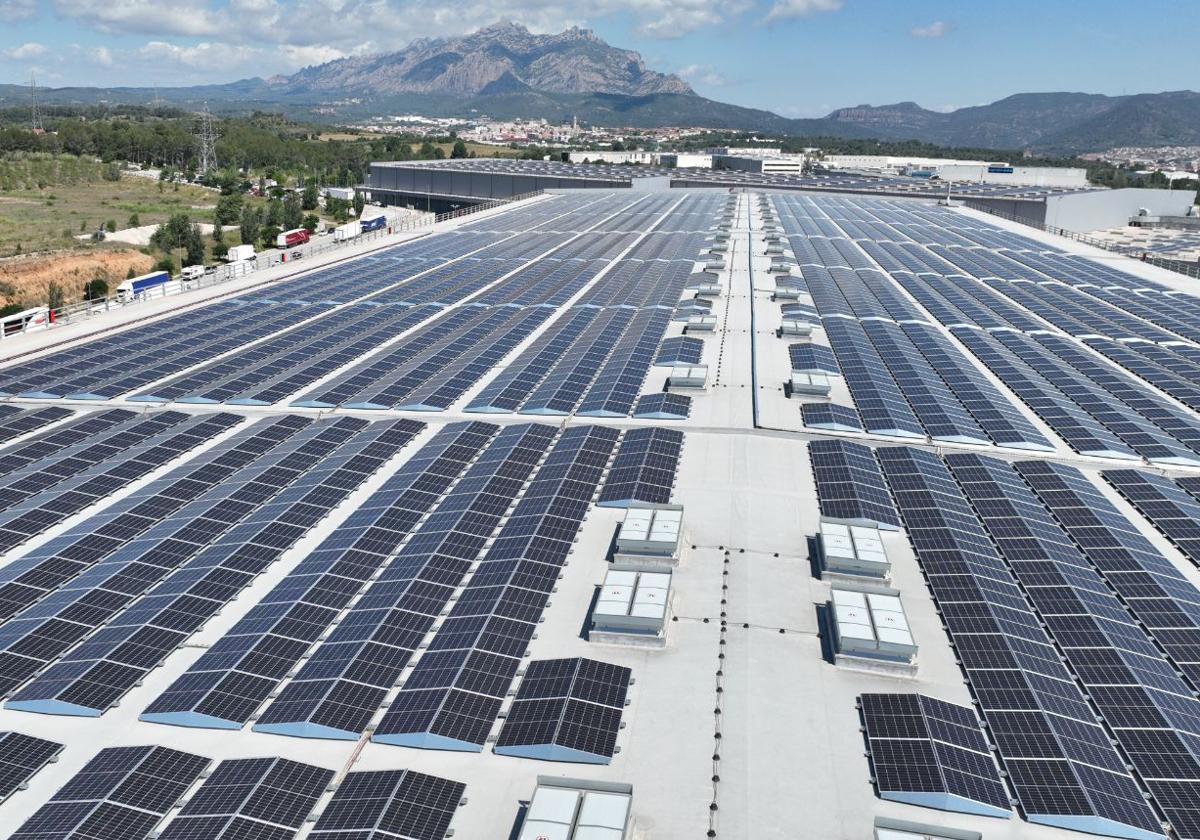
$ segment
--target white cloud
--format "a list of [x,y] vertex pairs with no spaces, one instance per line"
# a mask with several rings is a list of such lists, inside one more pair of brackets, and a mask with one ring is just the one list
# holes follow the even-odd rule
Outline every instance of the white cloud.
[[926,26],[916,26],[911,29],[910,33],[913,37],[925,39],[934,39],[943,37],[951,31],[952,26],[941,20],[937,20]]
[[48,50],[44,45],[34,42],[27,42],[17,47],[11,48],[3,51],[0,55],[7,59],[20,61],[38,58],[46,54]]
[[15,22],[34,18],[38,11],[38,0],[0,0],[0,21]]
[[89,61],[94,64],[105,67],[109,67],[113,66],[115,62],[110,50],[106,47],[102,46],[98,46],[89,49],[86,53]]
[[769,11],[765,19],[767,23],[783,20],[799,18],[821,13],[840,11],[843,5],[843,0],[776,0]]
[[139,57],[151,61],[166,61],[193,68],[219,69],[226,71],[251,62],[261,51],[251,47],[204,42],[189,46],[182,46],[160,41],[151,41],[142,47],[138,52]]
[[728,80],[711,65],[692,64],[680,69],[676,74],[689,81],[709,86],[724,86]]
[[185,0],[55,0],[55,10],[60,17],[71,19],[101,31],[111,33],[128,33],[163,34],[194,37],[214,35],[220,32],[220,15],[202,3]]

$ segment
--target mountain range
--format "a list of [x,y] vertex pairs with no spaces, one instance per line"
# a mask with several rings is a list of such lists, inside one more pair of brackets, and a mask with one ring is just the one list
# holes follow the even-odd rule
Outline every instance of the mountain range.
[[[572,28],[557,34],[535,34],[515,23],[499,23],[462,37],[418,40],[393,53],[345,58],[305,68],[289,76],[247,79],[227,84],[174,88],[61,88],[38,91],[44,104],[145,104],[156,98],[185,108],[207,103],[216,111],[274,110],[299,119],[336,123],[403,113],[442,117],[544,118],[556,123],[573,119],[601,126],[655,127],[684,125],[818,137],[923,141],[940,145],[1071,153],[1131,145],[1200,145],[1200,93],[1184,91],[1116,96],[1065,92],[1017,94],[990,104],[939,113],[910,102],[839,109],[820,119],[789,119],[768,111],[743,107],[700,97],[680,76],[650,70],[637,52],[611,46],[586,29]],[[28,104],[29,88],[0,84],[0,107]]]

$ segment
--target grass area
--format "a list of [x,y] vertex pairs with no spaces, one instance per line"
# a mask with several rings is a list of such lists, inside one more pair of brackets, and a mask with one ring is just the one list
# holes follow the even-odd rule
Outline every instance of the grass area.
[[69,248],[82,245],[74,236],[92,232],[109,220],[115,221],[118,229],[128,227],[131,215],[136,213],[140,225],[160,223],[176,212],[187,212],[195,221],[211,221],[211,210],[192,207],[211,207],[217,200],[217,192],[189,185],[171,185],[140,177],[122,177],[118,182],[102,181],[0,191],[0,258],[22,253]]

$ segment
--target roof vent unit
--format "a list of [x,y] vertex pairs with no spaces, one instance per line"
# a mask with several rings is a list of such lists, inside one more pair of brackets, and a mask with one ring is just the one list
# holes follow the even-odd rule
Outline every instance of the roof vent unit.
[[687,320],[687,324],[686,328],[687,332],[711,332],[715,330],[717,320],[715,316],[709,315],[690,315]]
[[712,237],[715,243],[728,243],[731,234],[726,230],[719,230]]
[[829,397],[831,390],[830,378],[827,374],[816,372],[801,372],[793,371],[790,380],[790,390],[792,394],[810,396]]
[[729,247],[729,244],[727,239],[718,242],[714,242],[709,248],[709,251],[714,254],[723,254],[727,252]]
[[768,273],[773,274],[790,274],[794,267],[790,262],[780,258],[773,258],[771,263],[768,269]]
[[802,281],[792,275],[777,275],[775,281],[775,288],[774,295],[777,300],[797,300],[803,295],[807,295],[807,290]]
[[629,644],[657,647],[665,645],[665,633],[670,602],[672,576],[669,570],[650,571],[629,565],[613,565],[606,575],[593,611],[589,640],[596,643]]
[[708,256],[704,262],[704,271],[724,271],[726,267],[724,260],[718,256]]
[[535,790],[526,812],[518,840],[624,840],[629,834],[633,785],[547,776],[539,776]]
[[690,365],[680,364],[672,367],[667,383],[669,388],[702,389],[706,386],[708,369],[706,365]]
[[837,664],[861,668],[913,675],[916,671],[915,658],[918,650],[911,633],[898,593],[893,590],[882,592],[866,592],[849,589],[834,588],[832,592],[831,611]]
[[768,240],[764,253],[768,256],[783,256],[783,249],[781,245],[775,243],[779,243],[777,238],[773,242]]
[[819,538],[822,579],[827,580],[848,577],[857,580],[869,579],[884,582],[889,581],[891,568],[878,528],[822,520],[820,527]]
[[617,534],[614,561],[640,567],[651,566],[674,566],[678,563],[682,524],[683,506],[675,505],[647,506],[629,506]]
[[784,318],[781,325],[781,334],[785,336],[797,336],[804,337],[811,336],[814,326],[810,320],[799,318]]

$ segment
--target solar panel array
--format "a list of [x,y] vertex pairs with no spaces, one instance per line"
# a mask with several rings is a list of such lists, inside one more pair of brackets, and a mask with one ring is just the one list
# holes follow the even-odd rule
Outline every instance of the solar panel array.
[[551,760],[581,761],[589,763],[608,763],[615,751],[621,716],[628,692],[631,674],[628,668],[583,658],[532,661],[528,667],[496,741],[495,753]]
[[0,732],[0,803],[24,786],[26,782],[47,764],[54,760],[63,749],[64,745],[56,742],[15,732]]
[[241,840],[248,838],[267,840],[291,840],[304,824],[335,775],[331,770],[277,757],[226,760],[220,763],[203,782],[165,829],[158,835],[161,840]]
[[272,564],[401,449],[423,428],[421,424],[408,420],[368,422],[345,417],[321,429],[283,459],[291,471],[311,467],[272,497],[262,493],[272,480],[265,474],[251,478],[259,506],[246,518],[224,534],[211,534],[211,543],[181,561],[174,573],[102,622],[98,614],[89,636],[12,697],[8,707],[47,712],[98,714],[139,683],[154,668]]
[[530,644],[618,439],[617,431],[596,427],[574,427],[562,434],[469,578],[449,612],[373,732],[372,740],[382,743],[463,750],[481,750]]
[[350,772],[338,788],[308,837],[314,840],[441,840],[446,836],[452,818],[462,798],[465,786],[460,783],[408,770]]
[[100,840],[144,840],[197,780],[211,762],[207,758],[160,746],[111,747],[102,750],[11,836],[12,840]]
[[882,798],[970,813],[1006,817],[1012,812],[1009,797],[976,716],[970,708],[921,694],[862,694],[859,703],[868,741],[875,784]]

